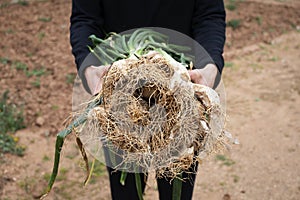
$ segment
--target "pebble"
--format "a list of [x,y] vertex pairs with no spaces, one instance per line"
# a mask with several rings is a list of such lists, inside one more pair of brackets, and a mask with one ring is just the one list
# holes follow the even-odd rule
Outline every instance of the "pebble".
[[38,117],[36,120],[36,125],[41,126],[43,126],[45,122],[45,119],[42,117]]

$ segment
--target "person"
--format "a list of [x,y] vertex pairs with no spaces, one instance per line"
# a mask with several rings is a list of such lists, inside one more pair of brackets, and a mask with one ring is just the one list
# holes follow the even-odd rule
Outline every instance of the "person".
[[[149,1],[133,0],[95,0],[91,1],[81,0],[72,0],[72,14],[70,20],[71,24],[70,29],[70,41],[72,46],[72,50],[80,77],[86,81],[90,94],[96,94],[101,90],[103,77],[110,66],[97,66],[92,62],[83,62],[90,52],[87,46],[92,45],[88,37],[93,34],[99,37],[104,38],[107,33],[112,32],[119,33],[130,29],[144,27],[161,27],[171,29],[182,33],[192,38],[200,44],[208,53],[214,62],[209,61],[202,66],[195,66],[195,69],[189,71],[192,82],[213,87],[217,76],[221,74],[224,64],[224,60],[222,55],[225,41],[225,19],[226,15],[223,0],[191,0],[187,1],[177,0],[153,0]],[[133,200],[138,199],[138,195],[136,190],[134,174],[128,174],[124,186],[120,184],[120,180],[121,172],[115,170],[108,167],[112,199]],[[189,177],[189,181],[183,181],[181,199],[183,200],[192,199],[193,192],[196,173],[183,172],[183,178]],[[157,178],[158,190],[160,199],[165,200],[172,199],[172,189],[173,183],[166,179],[161,178]],[[146,180],[146,174],[140,174],[142,180]],[[196,166],[192,166],[190,171],[197,170],[197,163]],[[145,188],[145,181],[142,185],[143,191]]]

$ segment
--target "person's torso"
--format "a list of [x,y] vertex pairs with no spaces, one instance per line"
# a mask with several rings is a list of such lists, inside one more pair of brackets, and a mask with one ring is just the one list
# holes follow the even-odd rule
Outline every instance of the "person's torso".
[[103,26],[105,32],[120,32],[134,28],[147,27],[160,27],[172,29],[183,33],[191,36],[192,17],[194,8],[194,0],[150,0],[146,1],[140,0],[102,0],[103,15],[104,21],[104,28]]

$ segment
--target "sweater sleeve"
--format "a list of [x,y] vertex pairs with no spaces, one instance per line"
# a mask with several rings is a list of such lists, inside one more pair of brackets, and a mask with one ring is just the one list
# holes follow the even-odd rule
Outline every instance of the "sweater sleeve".
[[[103,37],[104,35],[101,30],[103,26],[104,22],[101,4],[101,1],[93,0],[72,0],[72,12],[70,22],[71,22],[70,31],[70,40],[72,47],[72,52],[75,58],[75,61],[80,75],[81,67],[85,68],[86,67],[81,65],[94,65],[98,64],[96,59],[87,59],[83,64],[83,62],[87,56],[90,52],[87,46],[91,46],[92,44],[88,37],[93,34],[99,37]],[[88,60],[88,64],[86,61]]]
[[218,68],[221,74],[224,64],[224,60],[222,55],[225,41],[225,31],[226,25],[225,21],[226,15],[224,7],[224,3],[223,0],[196,0],[196,4],[193,17],[192,24],[192,31],[193,37],[196,41],[202,45],[202,46],[208,53]]

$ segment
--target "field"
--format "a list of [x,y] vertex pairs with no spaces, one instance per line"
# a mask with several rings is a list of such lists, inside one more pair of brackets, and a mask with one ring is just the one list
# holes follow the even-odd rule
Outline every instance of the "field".
[[[226,63],[223,74],[223,80],[226,89],[227,129],[241,144],[233,145],[230,152],[224,155],[218,155],[206,161],[199,167],[193,199],[231,200],[255,199],[294,200],[300,199],[300,81],[300,0],[275,0],[253,1],[226,0],[227,18],[227,38],[224,55]],[[0,199],[7,200],[21,199],[28,200],[37,198],[46,186],[52,167],[54,151],[55,134],[64,127],[64,120],[71,114],[73,81],[76,76],[76,69],[69,42],[69,19],[71,8],[71,1],[61,0],[40,0],[28,1],[0,0],[0,96],[8,90],[8,103],[15,105],[18,110],[23,112],[25,128],[17,131],[13,136],[18,145],[25,148],[23,156],[1,153],[0,162]],[[96,168],[89,184],[83,188],[85,173],[82,160],[74,137],[69,137],[64,146],[58,179],[47,199],[92,199],[110,199],[109,183],[105,168],[102,164],[96,162]],[[158,199],[157,189],[153,174],[150,174],[145,199]]]

